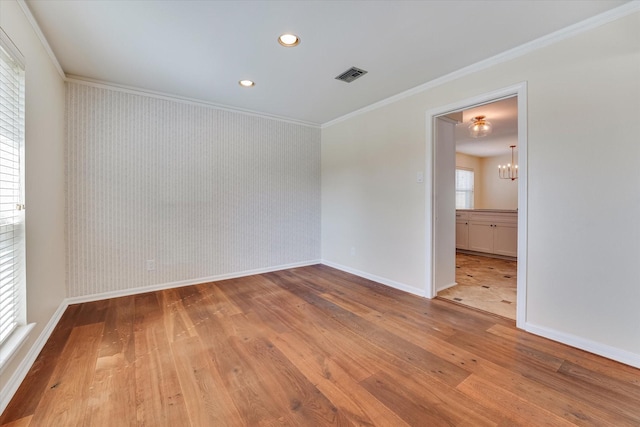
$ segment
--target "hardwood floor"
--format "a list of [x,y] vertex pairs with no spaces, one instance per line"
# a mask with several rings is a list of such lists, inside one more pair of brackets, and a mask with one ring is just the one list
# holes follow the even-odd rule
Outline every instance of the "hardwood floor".
[[456,285],[439,292],[437,297],[442,298],[484,311],[502,316],[516,321],[517,261],[457,252],[456,257]]
[[320,265],[70,306],[0,420],[0,426],[254,426],[263,425],[316,426],[331,425],[423,426],[458,425],[481,426],[567,426],[571,425],[640,426],[640,370],[519,331],[509,321],[438,300],[426,300]]

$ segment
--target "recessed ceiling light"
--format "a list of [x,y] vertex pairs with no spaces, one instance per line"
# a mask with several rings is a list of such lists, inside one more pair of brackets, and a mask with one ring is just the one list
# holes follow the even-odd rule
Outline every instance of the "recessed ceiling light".
[[249,80],[240,80],[239,83],[241,86],[246,87],[251,87],[255,85],[255,84],[253,81]]
[[278,42],[283,46],[287,47],[291,47],[295,46],[299,44],[300,40],[297,35],[291,34],[283,34],[278,38]]

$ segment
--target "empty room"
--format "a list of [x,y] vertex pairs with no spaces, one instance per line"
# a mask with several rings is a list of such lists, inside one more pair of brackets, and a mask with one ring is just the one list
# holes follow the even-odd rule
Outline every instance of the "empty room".
[[83,426],[640,426],[640,167],[640,1],[608,0],[299,1],[91,0],[0,0],[0,427]]

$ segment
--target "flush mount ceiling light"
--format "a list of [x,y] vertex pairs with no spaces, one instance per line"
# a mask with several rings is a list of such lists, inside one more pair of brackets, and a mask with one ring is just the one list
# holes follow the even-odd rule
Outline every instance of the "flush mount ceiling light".
[[472,119],[472,123],[470,124],[469,129],[470,136],[474,138],[478,138],[486,136],[490,134],[492,130],[492,126],[490,122],[486,120],[486,116],[480,115],[482,116],[477,116]]
[[253,81],[249,80],[240,80],[238,84],[244,87],[251,87],[255,85],[255,84]]
[[293,34],[289,34],[287,33],[279,36],[278,41],[279,44],[286,47],[292,47],[297,46],[300,42],[300,41],[299,37]]

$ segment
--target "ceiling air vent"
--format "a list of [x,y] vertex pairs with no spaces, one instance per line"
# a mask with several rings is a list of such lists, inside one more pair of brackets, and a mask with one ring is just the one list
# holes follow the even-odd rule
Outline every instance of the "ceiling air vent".
[[355,80],[363,75],[367,73],[367,71],[355,67],[351,67],[351,68],[337,76],[335,79],[343,81],[349,83]]

